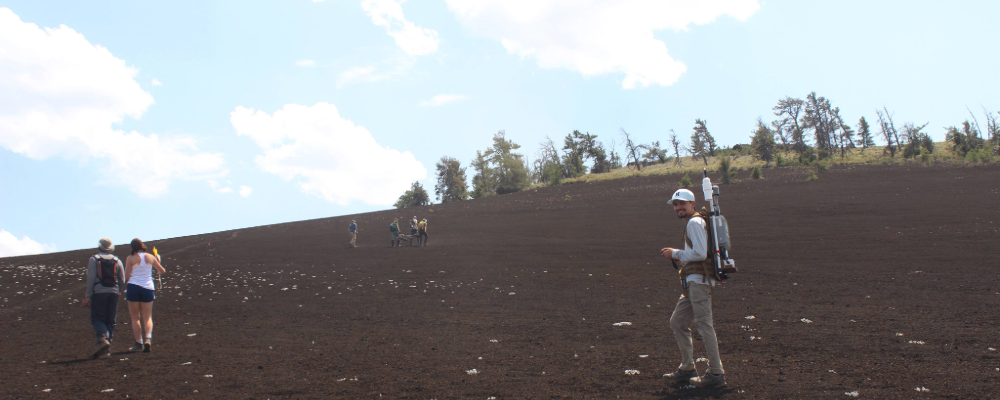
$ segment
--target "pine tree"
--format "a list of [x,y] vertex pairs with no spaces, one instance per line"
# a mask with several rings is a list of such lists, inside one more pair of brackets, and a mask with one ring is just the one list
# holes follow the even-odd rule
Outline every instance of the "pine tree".
[[874,137],[872,132],[870,126],[864,117],[862,116],[859,120],[857,127],[857,145],[863,148],[861,149],[866,149],[875,145]]
[[776,145],[774,139],[774,134],[768,126],[764,124],[760,116],[757,121],[757,126],[751,138],[751,143],[750,145],[755,155],[761,160],[767,162],[772,161]]
[[436,164],[437,174],[437,183],[435,186],[435,190],[438,200],[443,203],[457,201],[466,200],[468,196],[466,181],[466,168],[462,168],[459,160],[445,156]]
[[410,188],[402,195],[394,205],[398,209],[421,206],[430,204],[430,199],[428,193],[418,181],[414,181]]
[[701,157],[705,165],[708,166],[707,157],[715,155],[715,140],[707,129],[706,121],[700,119],[696,119],[691,138],[690,152],[695,159]]

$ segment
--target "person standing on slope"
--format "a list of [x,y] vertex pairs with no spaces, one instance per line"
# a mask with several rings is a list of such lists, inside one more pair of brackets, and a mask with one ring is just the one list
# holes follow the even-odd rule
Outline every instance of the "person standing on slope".
[[125,274],[128,285],[126,291],[126,298],[128,302],[132,328],[136,342],[129,350],[133,352],[139,351],[150,353],[153,327],[152,314],[153,302],[155,298],[155,288],[152,275],[154,268],[159,275],[165,273],[165,269],[161,266],[158,257],[146,253],[146,248],[141,240],[137,238],[131,241],[131,255],[126,259]]
[[399,245],[399,237],[398,218],[391,223],[389,227],[390,233],[390,246],[395,247]]
[[428,236],[427,232],[428,228],[427,223],[427,219],[425,218],[418,224],[418,228],[419,232],[421,246],[426,246],[427,244]]
[[352,220],[351,224],[349,226],[349,235],[351,240],[350,240],[349,244],[351,248],[355,248],[356,247],[357,225],[356,221]]
[[[413,243],[414,237],[416,237],[418,232],[417,225],[418,227],[418,221],[416,216],[412,216],[414,217],[410,220],[410,244],[412,247]],[[420,246],[420,239],[421,238],[417,237],[417,245]]]
[[113,255],[114,246],[109,238],[102,238],[99,242],[99,253],[89,258],[86,278],[87,284],[86,297],[81,304],[82,307],[90,306],[91,315],[90,319],[97,337],[97,348],[92,354],[92,359],[110,355],[110,348],[113,338],[120,295],[126,288],[124,268],[120,259]]
[[[663,375],[668,381],[679,384],[690,383],[697,387],[726,386],[726,381],[713,322],[712,305],[713,289],[716,283],[715,268],[712,258],[708,257],[708,237],[706,225],[707,211],[695,212],[695,194],[688,189],[680,189],[675,192],[668,203],[672,205],[677,217],[685,220],[684,249],[663,248],[660,253],[678,266],[683,290],[670,319],[670,324],[681,353],[681,364],[675,372]],[[709,367],[705,374],[699,378],[694,361],[691,328],[692,322],[697,329],[705,344]]]

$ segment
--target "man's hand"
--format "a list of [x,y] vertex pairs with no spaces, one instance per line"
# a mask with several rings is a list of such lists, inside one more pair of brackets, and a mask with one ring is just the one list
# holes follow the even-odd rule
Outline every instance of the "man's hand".
[[668,248],[663,248],[661,251],[661,255],[662,255],[666,258],[671,259],[673,258],[673,254],[674,248],[666,247]]
[[86,307],[90,305],[90,298],[85,298],[81,303],[81,307]]

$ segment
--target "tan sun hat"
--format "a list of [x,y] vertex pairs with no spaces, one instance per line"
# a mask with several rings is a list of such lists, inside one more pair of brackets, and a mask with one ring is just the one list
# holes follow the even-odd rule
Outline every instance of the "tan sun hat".
[[113,252],[114,250],[114,246],[110,238],[106,238],[99,239],[99,249],[104,252],[109,253]]

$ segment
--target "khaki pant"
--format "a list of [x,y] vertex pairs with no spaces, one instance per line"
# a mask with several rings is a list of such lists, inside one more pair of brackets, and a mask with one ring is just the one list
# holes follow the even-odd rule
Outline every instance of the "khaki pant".
[[681,364],[679,368],[685,370],[690,370],[696,368],[693,356],[693,346],[690,326],[693,324],[702,338],[706,348],[707,357],[709,361],[709,372],[715,374],[724,374],[723,366],[721,361],[716,334],[714,329],[712,311],[711,287],[706,284],[700,284],[691,282],[689,286],[688,295],[682,295],[679,299],[670,320],[670,325],[673,331],[681,353]]
[[350,242],[350,246],[352,247],[356,247],[356,237],[358,235],[354,232],[350,232],[349,234],[351,238]]

